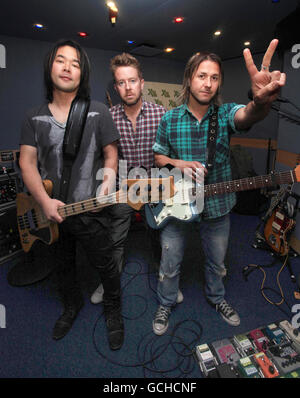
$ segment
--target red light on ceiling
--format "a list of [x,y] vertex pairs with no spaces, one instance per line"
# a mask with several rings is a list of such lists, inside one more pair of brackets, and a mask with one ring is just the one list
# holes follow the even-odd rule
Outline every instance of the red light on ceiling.
[[78,32],[78,35],[81,37],[87,37],[88,35],[88,33],[86,32]]
[[174,23],[182,23],[184,20],[184,18],[182,17],[175,17],[173,20]]

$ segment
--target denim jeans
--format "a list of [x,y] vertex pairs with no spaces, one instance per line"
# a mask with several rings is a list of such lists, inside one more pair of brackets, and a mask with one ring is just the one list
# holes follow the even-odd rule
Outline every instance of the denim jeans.
[[205,256],[204,270],[205,280],[205,293],[208,300],[213,304],[218,304],[224,299],[225,291],[223,282],[223,278],[226,274],[226,269],[224,263],[227,250],[230,228],[230,217],[228,213],[227,215],[214,219],[194,221],[193,223],[187,223],[176,220],[171,220],[161,231],[160,237],[162,250],[158,283],[157,288],[158,299],[161,304],[165,306],[171,306],[175,305],[179,287],[180,269],[184,254],[186,233],[188,228],[193,227],[198,224],[199,228],[195,228],[195,233],[200,234],[200,238]]

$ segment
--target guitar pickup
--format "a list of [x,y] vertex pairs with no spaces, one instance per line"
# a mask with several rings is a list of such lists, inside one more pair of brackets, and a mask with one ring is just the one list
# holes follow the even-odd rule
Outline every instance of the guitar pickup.
[[272,224],[272,228],[273,228],[278,231],[282,228],[281,227],[278,223],[274,222]]

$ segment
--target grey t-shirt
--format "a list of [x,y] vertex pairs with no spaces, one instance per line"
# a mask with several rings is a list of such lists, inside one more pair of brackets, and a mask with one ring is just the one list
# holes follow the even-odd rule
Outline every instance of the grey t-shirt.
[[[72,203],[88,199],[96,196],[96,192],[101,181],[97,180],[96,177],[98,170],[102,168],[104,163],[102,147],[108,145],[119,139],[119,134],[108,109],[104,104],[95,101],[91,101],[80,147],[73,165],[71,179],[69,183],[69,187],[67,203]],[[53,197],[57,198],[59,193],[60,181],[63,167],[63,158],[62,149],[66,124],[62,124],[56,121],[51,113],[47,104],[41,106],[28,112],[22,126],[20,144],[33,146],[37,148],[38,160],[38,168],[41,175],[42,179],[50,179],[53,184]]]

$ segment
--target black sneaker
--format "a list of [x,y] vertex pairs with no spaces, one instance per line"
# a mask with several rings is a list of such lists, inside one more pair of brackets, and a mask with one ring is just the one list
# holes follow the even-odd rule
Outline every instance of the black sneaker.
[[222,317],[226,322],[232,326],[238,326],[240,323],[240,319],[238,313],[225,301],[227,300],[223,300],[222,302],[216,305],[216,311],[219,312]]
[[169,324],[168,321],[169,316],[171,312],[171,307],[168,307],[160,305],[156,313],[155,318],[153,322],[153,330],[156,335],[161,335],[165,333],[167,329]]
[[106,315],[106,323],[108,334],[108,340],[111,350],[117,350],[121,348],[123,344],[124,338],[124,325],[122,316],[120,311],[112,311]]

